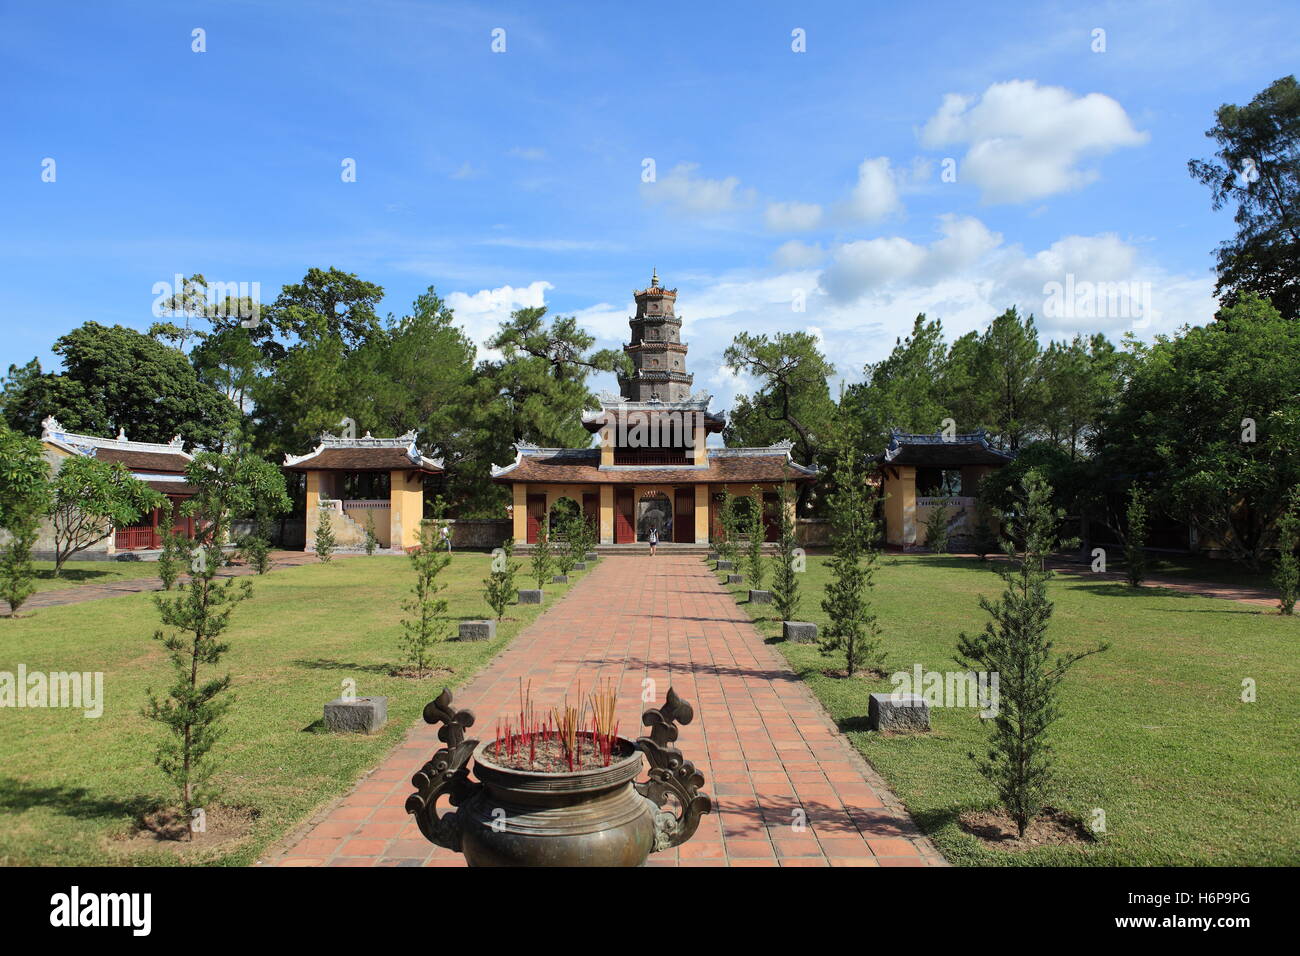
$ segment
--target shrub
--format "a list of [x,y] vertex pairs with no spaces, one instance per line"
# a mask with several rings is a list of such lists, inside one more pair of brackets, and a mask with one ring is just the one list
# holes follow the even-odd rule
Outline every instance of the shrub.
[[487,604],[495,613],[497,620],[501,620],[507,607],[515,597],[516,591],[515,576],[521,565],[513,560],[514,540],[508,537],[499,550],[494,552],[490,574],[484,581],[484,597]]
[[1132,587],[1139,587],[1147,575],[1147,558],[1145,549],[1147,541],[1149,520],[1148,510],[1149,494],[1136,485],[1129,488],[1128,502],[1126,512],[1127,531],[1124,540],[1125,565],[1128,582]]
[[365,553],[372,557],[378,545],[378,540],[374,521],[373,512],[368,512],[367,515],[365,529]]
[[438,596],[447,586],[438,581],[438,575],[450,564],[451,556],[438,548],[439,540],[435,522],[427,519],[421,522],[418,547],[409,555],[417,579],[412,588],[412,597],[403,603],[403,608],[410,616],[402,619],[404,634],[400,644],[406,661],[418,677],[423,677],[429,669],[431,647],[449,635],[450,623],[447,619],[448,604],[446,600]]
[[925,533],[924,543],[927,549],[934,553],[946,553],[949,549],[949,509],[950,501],[946,498],[937,500],[933,506],[929,509],[924,523]]
[[543,514],[539,526],[538,539],[533,548],[531,559],[531,567],[538,589],[543,589],[550,579],[553,572],[554,562],[549,531],[549,512]]
[[[1064,512],[1051,506],[1052,488],[1036,470],[1029,470],[1022,479],[1022,501],[1012,534],[1002,541],[1009,562],[997,569],[1007,588],[997,602],[981,596],[979,605],[992,619],[977,637],[960,634],[954,659],[964,668],[998,675],[998,700],[986,702],[997,710],[991,721],[989,748],[985,757],[971,755],[981,773],[995,786],[999,800],[1022,836],[1031,820],[1040,812],[1051,779],[1052,753],[1045,733],[1058,716],[1057,689],[1069,668],[1082,658],[1107,649],[1104,643],[1089,650],[1052,656],[1053,644],[1046,634],[1053,607],[1045,588],[1053,573],[1046,569],[1046,558],[1057,548],[1056,528]],[[1018,562],[1013,538],[1024,539],[1024,554]]]
[[784,481],[779,489],[779,525],[778,552],[775,563],[773,585],[773,602],[782,620],[795,620],[801,603],[799,588],[797,563],[801,556],[796,537],[796,525],[792,514],[794,497],[790,484]]
[[850,677],[863,667],[879,667],[883,665],[877,618],[872,611],[870,592],[879,552],[876,547],[878,498],[866,480],[852,444],[842,444],[837,453],[834,469],[835,489],[828,502],[832,533],[833,555],[829,565],[832,576],[821,605],[830,619],[819,648],[826,654],[842,649],[846,659],[846,669]]
[[1291,490],[1289,497],[1289,506],[1277,523],[1277,544],[1279,552],[1273,579],[1280,596],[1279,605],[1282,615],[1292,615],[1297,601],[1297,595],[1300,590],[1300,563],[1295,552],[1300,543],[1300,484]]
[[332,527],[331,510],[323,500],[318,506],[318,522],[314,537],[315,549],[320,561],[324,563],[329,563],[336,547],[336,540]]
[[745,521],[747,538],[745,570],[749,577],[751,587],[761,591],[765,582],[766,568],[762,554],[765,535],[765,527],[762,508],[762,494],[757,485],[752,488],[751,507]]
[[11,518],[7,531],[10,536],[7,549],[0,556],[0,595],[9,605],[8,617],[13,617],[35,590],[35,569],[32,559],[32,552],[39,532],[40,520],[38,515],[32,514],[22,518]]

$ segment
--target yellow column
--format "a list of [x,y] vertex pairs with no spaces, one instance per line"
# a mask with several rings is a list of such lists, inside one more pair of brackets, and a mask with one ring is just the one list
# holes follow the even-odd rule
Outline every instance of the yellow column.
[[513,527],[512,532],[516,544],[526,543],[527,525],[527,483],[515,482],[512,486],[512,521]]
[[915,485],[916,469],[912,466],[900,466],[894,469],[896,476],[887,472],[884,483],[887,542],[900,547],[909,547],[916,543],[916,489]]
[[599,487],[599,526],[600,544],[612,544],[614,540],[614,486],[602,483]]
[[405,549],[416,547],[419,543],[420,524],[423,517],[423,482],[421,473],[409,473],[404,470],[390,471],[390,537],[391,547]]
[[695,543],[700,544],[707,544],[709,539],[709,485],[703,483],[695,484]]
[[313,552],[316,531],[319,517],[319,503],[323,493],[322,484],[322,473],[318,471],[308,471],[306,478],[305,509],[305,550]]

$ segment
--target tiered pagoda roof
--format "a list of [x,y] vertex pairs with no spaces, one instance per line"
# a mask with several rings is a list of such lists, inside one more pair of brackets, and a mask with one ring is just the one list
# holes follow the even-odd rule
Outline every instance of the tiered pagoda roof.
[[815,478],[817,471],[794,462],[791,456],[792,443],[787,441],[763,448],[708,448],[707,463],[699,465],[641,466],[601,465],[600,449],[572,449],[542,448],[524,443],[516,443],[516,459],[511,465],[492,467],[491,478],[508,482],[535,482],[603,484],[652,483],[750,483],[764,481],[807,481]]

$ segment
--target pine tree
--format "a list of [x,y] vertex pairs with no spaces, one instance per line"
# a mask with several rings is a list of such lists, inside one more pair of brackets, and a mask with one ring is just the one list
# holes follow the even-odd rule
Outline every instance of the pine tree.
[[782,621],[795,620],[802,600],[799,589],[797,562],[800,556],[796,535],[796,525],[792,514],[795,497],[789,482],[783,482],[779,490],[779,525],[778,552],[775,563],[773,585],[773,602]]
[[507,538],[498,552],[493,554],[491,569],[488,577],[484,579],[484,597],[487,604],[495,612],[497,621],[501,620],[507,607],[515,597],[516,591],[515,576],[520,567],[520,563],[512,561],[514,546],[514,538]]
[[[1056,690],[1069,668],[1084,657],[1107,649],[1104,643],[1090,650],[1053,656],[1053,644],[1046,634],[1053,608],[1045,587],[1052,574],[1046,567],[1047,557],[1057,548],[1056,527],[1064,513],[1051,507],[1052,489],[1036,470],[1030,469],[1022,480],[1023,494],[1013,532],[1002,543],[1009,562],[997,569],[1007,588],[997,602],[981,596],[979,604],[992,618],[979,636],[960,635],[954,660],[964,668],[999,676],[999,694],[991,724],[989,749],[983,759],[971,754],[982,774],[994,785],[998,798],[1022,837],[1031,820],[1039,813],[1051,781],[1052,751],[1045,734],[1059,715]],[[1013,538],[1021,538],[1025,544],[1024,555],[1017,561]]]
[[533,548],[531,559],[531,568],[539,589],[543,589],[546,583],[550,582],[554,564],[549,529],[549,511],[543,514],[539,526],[538,539]]
[[730,563],[733,569],[737,567],[739,547],[739,534],[736,498],[725,486],[718,510],[719,531],[715,544],[719,559]]
[[365,553],[369,556],[373,556],[378,544],[378,540],[372,512],[368,512],[365,528]]
[[323,563],[327,563],[331,560],[336,544],[336,539],[333,532],[330,508],[323,501],[318,507],[318,522],[315,534],[315,547],[319,560]]
[[988,496],[982,490],[976,502],[976,519],[971,542],[972,548],[982,562],[986,560],[988,555],[999,548],[998,536],[993,527],[993,505]]
[[832,532],[833,555],[829,565],[833,579],[827,586],[821,606],[828,616],[829,622],[820,645],[822,652],[828,654],[841,649],[845,653],[847,673],[851,677],[862,668],[883,666],[879,627],[870,596],[877,559],[877,518],[878,498],[867,481],[852,443],[840,441],[833,472],[835,488],[828,503]]
[[947,553],[949,549],[949,500],[945,498],[939,498],[929,509],[924,522],[925,532],[924,542],[927,549],[936,554]]
[[1147,558],[1145,549],[1147,541],[1149,520],[1148,511],[1149,494],[1135,484],[1130,487],[1126,512],[1127,532],[1124,539],[1124,546],[1126,573],[1129,584],[1134,587],[1140,587],[1147,574]]
[[1292,615],[1297,601],[1297,593],[1300,588],[1300,563],[1295,552],[1300,543],[1300,486],[1295,486],[1289,496],[1289,506],[1277,523],[1277,538],[1278,556],[1273,579],[1279,591],[1279,605],[1282,615]]
[[7,529],[9,536],[8,546],[0,555],[0,595],[9,605],[8,617],[14,617],[20,608],[35,590],[35,569],[32,559],[32,552],[39,533],[40,521],[38,514],[31,514],[21,518],[11,517]]
[[756,590],[762,590],[765,582],[766,568],[763,559],[763,547],[765,535],[765,528],[762,509],[762,493],[758,485],[751,488],[750,509],[745,521],[747,538],[746,545],[746,560],[745,564],[751,587]]
[[450,623],[447,618],[448,601],[438,596],[448,585],[438,582],[438,576],[451,562],[451,555],[440,549],[436,522],[427,519],[421,522],[419,544],[409,557],[416,574],[411,598],[403,603],[403,608],[410,616],[401,621],[405,633],[400,644],[406,660],[417,677],[424,677],[429,668],[431,648],[434,644],[447,638],[450,632]]
[[162,547],[157,563],[157,570],[164,590],[171,591],[181,571],[190,561],[190,542],[184,535],[174,529],[174,506],[169,498],[162,507],[160,518],[160,532]]

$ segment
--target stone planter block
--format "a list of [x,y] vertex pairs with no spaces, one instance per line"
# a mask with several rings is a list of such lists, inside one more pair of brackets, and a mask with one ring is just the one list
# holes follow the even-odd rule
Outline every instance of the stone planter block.
[[715,552],[709,552],[706,556],[706,561],[715,561],[719,560],[719,555]]
[[818,625],[810,622],[804,622],[782,621],[782,628],[783,639],[801,643],[807,643],[816,642],[818,635]]
[[868,729],[879,731],[905,732],[914,731],[927,731],[931,728],[928,707],[923,697],[913,694],[901,695],[896,699],[892,693],[872,693],[869,700]]
[[378,730],[385,724],[387,716],[387,697],[360,697],[349,700],[342,698],[335,699],[324,706],[324,722],[327,729],[333,732],[364,733],[372,733]]
[[586,562],[576,562],[574,566],[574,571],[586,571]]
[[716,566],[716,570],[720,572],[723,571],[730,571],[735,569],[735,565],[734,562],[725,560],[718,560]]
[[595,552],[588,552],[584,557],[585,562],[595,562],[598,558],[598,554]]
[[533,604],[539,604],[543,603],[544,594],[543,590],[537,589],[520,589],[518,592],[518,602],[520,605]]
[[741,584],[744,580],[744,574],[727,574],[727,584]]
[[768,590],[759,590],[751,589],[749,592],[749,603],[754,604],[772,604],[772,593]]
[[466,621],[460,622],[458,636],[461,641],[493,640],[496,636],[496,620],[479,620],[477,621]]
[[555,574],[552,579],[552,583],[568,583],[569,577],[567,574]]

